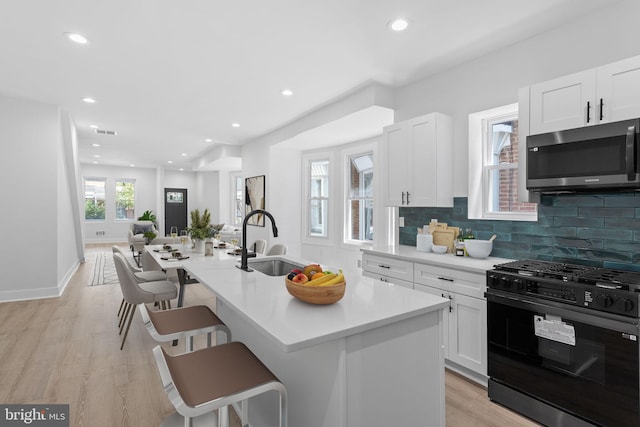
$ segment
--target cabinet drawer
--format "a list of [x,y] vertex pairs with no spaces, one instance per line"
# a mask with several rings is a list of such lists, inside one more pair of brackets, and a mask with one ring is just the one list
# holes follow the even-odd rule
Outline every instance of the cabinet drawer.
[[486,288],[486,279],[485,275],[435,266],[426,264],[420,264],[416,263],[414,266],[414,282],[417,283],[469,296],[483,299]]
[[383,257],[367,254],[363,254],[363,263],[362,267],[364,271],[399,279],[409,282],[413,282],[414,271],[412,262]]
[[372,273],[367,271],[363,271],[363,276],[371,278],[377,281],[380,281],[384,283],[389,284],[406,287],[406,288],[413,289],[413,283],[404,280],[391,277],[375,273]]

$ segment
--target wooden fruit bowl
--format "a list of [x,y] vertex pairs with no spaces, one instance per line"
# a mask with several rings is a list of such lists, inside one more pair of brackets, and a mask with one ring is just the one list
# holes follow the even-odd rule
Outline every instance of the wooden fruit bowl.
[[329,286],[309,286],[293,282],[285,277],[286,286],[289,293],[296,298],[302,301],[312,304],[324,305],[334,303],[340,300],[344,295],[346,284],[346,282],[344,282]]

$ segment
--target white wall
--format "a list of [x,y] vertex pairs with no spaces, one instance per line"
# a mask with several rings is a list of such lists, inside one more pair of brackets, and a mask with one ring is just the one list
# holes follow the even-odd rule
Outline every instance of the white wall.
[[453,116],[454,124],[454,196],[467,196],[468,114],[516,102],[518,88],[640,54],[640,25],[636,22],[640,12],[640,1],[628,0],[608,9],[585,17],[573,23],[537,36],[494,53],[396,90],[396,121],[401,121],[424,114],[436,111]]
[[66,284],[64,280],[79,262],[72,236],[59,237],[61,233],[73,233],[73,227],[69,225],[68,218],[70,211],[62,205],[69,201],[69,183],[65,176],[67,166],[61,154],[63,143],[59,109],[55,106],[0,95],[0,140],[3,150],[3,161],[0,170],[0,178],[5,185],[2,194],[3,206],[0,210],[0,222],[3,228],[3,237],[7,243],[0,258],[0,270],[3,274],[0,283],[0,301],[51,297],[59,295]]

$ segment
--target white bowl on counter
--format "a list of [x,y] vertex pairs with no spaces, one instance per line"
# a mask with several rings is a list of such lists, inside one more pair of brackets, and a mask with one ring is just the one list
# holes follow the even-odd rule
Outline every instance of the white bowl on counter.
[[492,250],[493,246],[493,241],[487,240],[469,239],[464,241],[466,251],[469,256],[473,258],[481,258],[479,259],[487,258],[490,254]]
[[433,245],[432,247],[432,251],[435,253],[442,254],[446,253],[448,247],[444,245]]

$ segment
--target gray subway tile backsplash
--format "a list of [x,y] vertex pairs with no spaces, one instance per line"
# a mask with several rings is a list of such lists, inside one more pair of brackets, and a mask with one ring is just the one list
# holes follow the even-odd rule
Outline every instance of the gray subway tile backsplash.
[[400,228],[399,240],[402,245],[416,246],[417,228],[429,223],[432,218],[463,229],[471,228],[476,238],[487,239],[494,233],[498,236],[494,243],[493,256],[514,259],[538,259],[636,271],[640,270],[640,194],[632,191],[618,193],[543,195],[539,207],[538,222],[483,220],[468,219],[467,198],[454,198],[454,208],[400,208],[400,216],[404,217],[405,227]]

